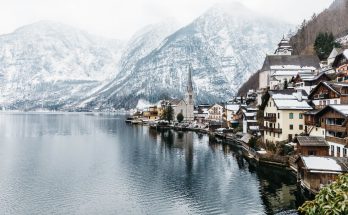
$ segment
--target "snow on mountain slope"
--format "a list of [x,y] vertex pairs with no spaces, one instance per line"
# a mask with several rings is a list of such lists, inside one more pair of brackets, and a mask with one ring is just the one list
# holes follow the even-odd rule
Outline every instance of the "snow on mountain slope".
[[0,36],[0,105],[9,106],[16,109],[33,108],[37,106],[43,106],[52,108],[61,106],[65,104],[74,102],[79,99],[94,88],[98,88],[103,82],[109,81],[116,76],[118,70],[118,63],[121,55],[122,45],[121,41],[100,38],[96,37],[72,27],[52,22],[47,22],[43,21],[17,29],[16,31],[10,34]]
[[139,99],[145,99],[152,102],[169,97],[182,97],[185,89],[189,63],[193,68],[193,80],[197,99],[196,103],[215,102],[225,100],[233,96],[241,85],[249,76],[260,68],[267,52],[272,53],[283,33],[288,31],[291,26],[256,14],[240,4],[235,3],[231,4],[218,4],[199,17],[190,24],[182,28],[165,38],[159,46],[140,59],[130,63],[126,69],[122,68],[113,83],[99,94],[87,105],[107,107],[109,104],[118,107],[134,107]]

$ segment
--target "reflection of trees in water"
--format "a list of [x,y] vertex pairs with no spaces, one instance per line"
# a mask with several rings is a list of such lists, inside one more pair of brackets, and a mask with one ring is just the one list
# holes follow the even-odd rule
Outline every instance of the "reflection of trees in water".
[[297,192],[296,179],[289,171],[276,167],[260,165],[256,168],[256,172],[260,180],[261,196],[266,209],[270,214],[274,213],[276,208],[291,209],[296,207],[300,205],[302,201],[301,202],[301,197]]

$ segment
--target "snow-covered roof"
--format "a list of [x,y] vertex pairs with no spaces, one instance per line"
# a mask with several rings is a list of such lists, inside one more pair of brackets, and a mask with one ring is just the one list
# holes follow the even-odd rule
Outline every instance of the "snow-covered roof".
[[313,55],[267,55],[265,59],[263,66],[261,70],[266,71],[278,69],[291,70],[312,70],[319,69],[320,67],[319,60],[317,56]]
[[274,101],[278,109],[289,109],[306,110],[310,110],[313,108],[305,101],[291,100],[283,100],[279,99]]
[[306,168],[311,171],[320,171],[339,172],[346,172],[348,171],[348,167],[343,164],[340,160],[334,157],[328,157],[308,156],[301,156],[301,158]]
[[244,113],[246,117],[256,116],[257,113],[255,112],[248,112]]
[[343,51],[343,55],[348,59],[348,49],[346,49]]
[[249,126],[249,129],[254,131],[258,131],[259,130],[259,126]]
[[334,105],[335,104],[331,105],[328,105],[337,111],[347,116],[348,116],[348,105],[336,105],[338,104]]
[[240,106],[239,104],[233,104],[229,105],[226,105],[226,108],[227,110],[237,112],[239,110]]
[[296,139],[299,145],[302,146],[320,146],[329,147],[329,145],[325,139],[324,137],[312,136],[297,136]]
[[278,70],[274,72],[270,75],[273,76],[295,76],[301,71],[297,70]]

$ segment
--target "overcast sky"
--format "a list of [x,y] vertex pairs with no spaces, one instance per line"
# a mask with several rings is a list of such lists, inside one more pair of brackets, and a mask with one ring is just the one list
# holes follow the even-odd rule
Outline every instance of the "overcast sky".
[[[71,25],[95,34],[111,38],[124,39],[128,38],[139,29],[149,24],[159,22],[168,18],[173,18],[177,20],[182,24],[187,24],[214,4],[220,2],[229,2],[229,0],[0,0],[0,34],[9,33],[21,26],[43,20],[50,20]],[[318,13],[329,6],[334,0],[230,0],[230,2],[237,1],[242,3],[249,8],[277,19],[281,19],[297,25],[305,18],[311,17],[314,12]]]

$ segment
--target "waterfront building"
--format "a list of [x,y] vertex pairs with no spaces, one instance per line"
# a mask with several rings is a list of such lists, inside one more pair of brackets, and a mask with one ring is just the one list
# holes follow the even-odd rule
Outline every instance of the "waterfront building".
[[333,82],[323,81],[318,84],[311,92],[308,97],[312,101],[315,106],[316,109],[320,109],[325,107],[326,105],[335,104],[348,104],[348,83],[338,82]]
[[336,180],[338,175],[344,173],[348,173],[348,165],[347,167],[348,159],[346,158],[342,158],[319,156],[300,156],[296,162],[298,169],[297,178],[301,182],[301,186],[305,188],[309,191],[314,194],[318,193],[320,189],[326,185],[330,184]]
[[263,141],[267,143],[276,143],[284,141],[292,141],[293,138],[298,135],[304,133],[304,113],[308,111],[314,109],[307,103],[307,96],[306,92],[302,90],[296,91],[292,89],[288,89],[286,90],[271,90],[266,93],[265,98],[261,106],[261,109],[264,110],[264,132]]
[[215,104],[209,108],[208,111],[208,120],[217,121],[221,121],[223,120],[224,108],[222,105],[218,104]]
[[306,136],[297,136],[294,141],[297,145],[296,144],[297,152],[298,154],[304,156],[314,155],[315,156],[329,156],[329,149],[330,147],[324,137]]
[[240,104],[229,104],[225,105],[225,119],[227,123],[228,127],[233,127],[233,126],[238,124],[238,118],[237,113],[241,106]]

